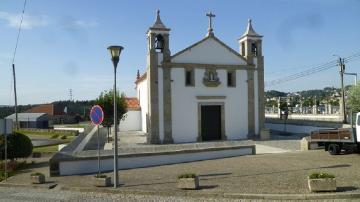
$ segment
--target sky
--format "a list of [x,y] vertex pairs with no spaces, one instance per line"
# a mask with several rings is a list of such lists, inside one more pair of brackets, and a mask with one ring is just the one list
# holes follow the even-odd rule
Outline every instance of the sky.
[[[211,10],[216,16],[213,24],[215,36],[238,52],[239,46],[237,40],[245,31],[248,19],[251,17],[255,31],[263,36],[263,52],[265,63],[265,83],[274,80],[303,71],[310,67],[337,59],[334,54],[344,58],[360,52],[360,0],[271,0],[265,1],[255,0],[251,1],[229,0],[183,0],[179,1],[157,0],[91,0],[28,0],[15,61],[16,68],[18,104],[37,104],[69,99],[69,89],[72,89],[73,99],[78,100],[96,99],[102,91],[111,89],[113,84],[113,68],[107,48],[110,45],[120,45],[124,47],[120,57],[117,77],[118,89],[128,96],[135,96],[135,81],[137,70],[144,73],[146,62],[146,31],[154,24],[156,11],[160,9],[162,22],[170,29],[170,49],[173,54],[204,38],[208,27],[208,19],[204,14]],[[0,105],[13,105],[12,60],[24,0],[0,0]],[[272,86],[267,86],[266,90],[278,90],[288,92],[310,89],[320,89],[327,86],[340,87],[338,66],[325,71],[303,78]],[[346,64],[346,71],[360,73],[360,60],[356,58]],[[354,83],[354,77],[345,75],[345,84]]]

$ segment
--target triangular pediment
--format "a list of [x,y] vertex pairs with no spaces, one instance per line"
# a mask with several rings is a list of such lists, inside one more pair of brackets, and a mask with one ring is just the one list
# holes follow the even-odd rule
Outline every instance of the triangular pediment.
[[171,57],[171,62],[178,63],[187,63],[210,64],[218,64],[227,65],[225,64],[234,65],[247,65],[246,59],[237,52],[231,48],[214,36],[207,36],[207,37],[196,43],[181,51],[177,53]]

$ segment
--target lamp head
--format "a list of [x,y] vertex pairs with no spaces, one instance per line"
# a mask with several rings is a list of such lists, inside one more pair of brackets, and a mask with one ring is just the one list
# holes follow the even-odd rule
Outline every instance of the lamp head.
[[109,51],[111,56],[112,62],[113,60],[114,67],[116,67],[119,61],[119,59],[121,52],[123,49],[123,47],[121,46],[110,46],[107,48]]

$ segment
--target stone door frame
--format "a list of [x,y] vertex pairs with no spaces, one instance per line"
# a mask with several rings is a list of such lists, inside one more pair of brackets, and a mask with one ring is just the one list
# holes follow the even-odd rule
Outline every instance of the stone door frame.
[[220,106],[221,113],[220,111],[221,117],[221,140],[227,140],[227,138],[225,134],[225,102],[198,102],[198,133],[197,140],[198,142],[202,142],[203,140],[201,128],[201,120],[202,122],[201,115],[201,110],[202,106]]

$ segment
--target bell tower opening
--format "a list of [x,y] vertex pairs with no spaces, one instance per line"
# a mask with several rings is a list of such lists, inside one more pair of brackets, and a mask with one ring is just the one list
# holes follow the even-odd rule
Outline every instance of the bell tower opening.
[[257,52],[257,47],[256,43],[252,43],[251,46],[251,52],[253,56],[257,56],[258,50]]
[[155,37],[155,48],[156,52],[163,52],[164,48],[164,39],[162,35],[161,34],[157,34]]

